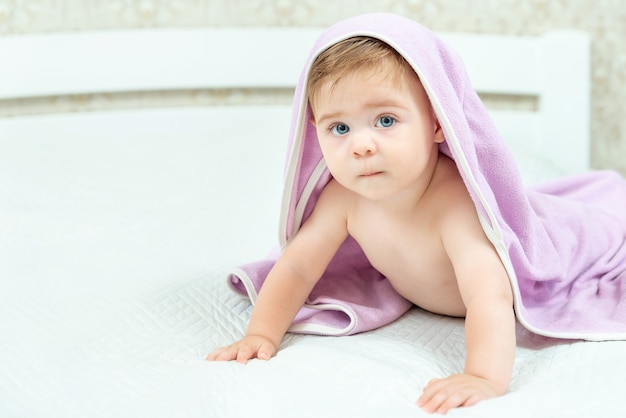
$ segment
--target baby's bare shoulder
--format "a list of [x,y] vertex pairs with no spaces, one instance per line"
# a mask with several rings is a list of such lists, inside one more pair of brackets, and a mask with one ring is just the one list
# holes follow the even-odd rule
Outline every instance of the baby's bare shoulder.
[[434,222],[443,242],[467,243],[476,242],[486,242],[486,237],[480,221],[476,207],[464,182],[454,162],[448,159],[442,166],[442,171],[438,182],[432,185],[434,189],[432,207],[436,214]]
[[455,163],[447,157],[441,156],[436,175],[430,185],[430,195],[434,205],[440,213],[449,213],[449,211],[455,212],[460,210],[474,212],[475,208],[472,201],[469,193]]
[[331,179],[321,192],[315,205],[315,209],[313,213],[316,217],[336,217],[338,216],[347,220],[347,218],[354,204],[354,193],[344,187],[334,179]]

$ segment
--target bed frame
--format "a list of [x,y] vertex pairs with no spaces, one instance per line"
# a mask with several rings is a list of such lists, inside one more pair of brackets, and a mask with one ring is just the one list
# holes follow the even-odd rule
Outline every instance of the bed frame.
[[[87,32],[3,36],[0,44],[0,186],[0,416],[83,417],[87,416],[220,417],[249,416],[426,416],[414,405],[416,395],[431,377],[463,370],[464,347],[463,320],[438,316],[414,309],[388,327],[344,339],[288,335],[270,369],[262,362],[241,365],[203,362],[207,352],[243,334],[250,311],[249,302],[227,289],[224,274],[233,266],[262,258],[276,243],[284,161],[292,106],[272,98],[291,91],[319,28],[199,28]],[[589,169],[589,35],[574,31],[553,31],[537,38],[444,33],[463,56],[476,89],[484,97],[494,119],[516,156],[528,184]],[[463,417],[619,416],[626,408],[620,385],[626,372],[623,341],[600,344],[550,341],[518,329],[518,351],[510,395],[453,412]],[[66,96],[103,95],[115,109],[56,111]],[[193,98],[196,92],[219,95],[233,91],[236,100],[214,105],[198,105]],[[147,92],[183,92],[189,103],[172,105]],[[147,106],[116,105],[116,100],[137,93],[145,94]],[[29,112],[31,103],[50,104],[41,112]]]
[[[0,80],[12,80],[0,84],[0,100],[34,97],[164,90],[225,89],[276,89],[293,88],[310,47],[321,30],[314,28],[209,28],[203,29],[165,29],[8,36],[0,40],[3,63],[0,67]],[[530,109],[492,109],[492,115],[505,138],[516,151],[524,150],[554,166],[557,175],[583,171],[589,168],[589,142],[590,40],[587,33],[563,29],[537,37],[523,37],[446,33],[442,35],[462,53],[477,92],[488,97],[522,98],[530,100]],[[289,119],[280,111],[276,119],[264,117],[265,123],[255,124],[255,131],[265,133],[284,132]]]

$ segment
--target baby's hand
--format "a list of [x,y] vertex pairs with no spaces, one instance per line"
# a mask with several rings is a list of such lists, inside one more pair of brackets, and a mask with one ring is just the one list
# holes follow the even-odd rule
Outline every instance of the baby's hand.
[[206,360],[211,361],[228,361],[235,360],[240,363],[246,363],[249,359],[256,358],[263,360],[268,360],[277,353],[277,347],[268,339],[261,336],[246,336],[240,340],[226,347],[222,347],[218,348],[208,355]]
[[443,379],[434,379],[429,382],[424,390],[422,396],[417,400],[417,405],[427,412],[445,414],[451,409],[462,406],[470,406],[474,405],[480,401],[498,396],[498,394],[492,383],[483,378],[467,374],[456,374]]

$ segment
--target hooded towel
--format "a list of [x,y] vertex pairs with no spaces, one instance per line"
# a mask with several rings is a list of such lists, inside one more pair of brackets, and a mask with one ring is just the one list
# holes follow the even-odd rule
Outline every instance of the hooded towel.
[[[460,56],[438,36],[412,20],[391,14],[376,13],[345,20],[329,28],[317,40],[302,71],[295,93],[283,193],[279,248],[284,246],[310,214],[321,191],[330,178],[318,145],[315,129],[310,122],[310,112],[305,88],[310,67],[317,56],[332,44],[354,36],[368,36],[380,39],[396,49],[408,62],[421,80],[444,132],[445,142],[440,145],[440,151],[454,160],[474,203],[485,232],[497,251],[506,269],[512,285],[516,315],[521,324],[537,334],[560,338],[596,340],[626,339],[626,181],[616,172],[598,171],[560,179],[531,188],[525,188],[511,152],[503,142],[486,109],[473,88]],[[337,253],[294,321],[289,331],[330,335],[347,335],[374,329],[395,320],[410,308],[411,304],[396,293],[387,280],[372,267],[356,242],[349,237]],[[228,279],[231,286],[254,301],[279,252],[275,251],[268,259],[250,263],[235,269]]]

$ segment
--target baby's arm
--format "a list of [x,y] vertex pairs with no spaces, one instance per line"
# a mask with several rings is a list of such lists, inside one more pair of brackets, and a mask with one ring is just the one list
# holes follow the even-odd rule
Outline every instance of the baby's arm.
[[234,360],[244,363],[253,358],[267,360],[275,355],[283,337],[298,311],[303,304],[315,283],[313,279],[300,274],[288,262],[290,256],[295,255],[293,250],[280,258],[268,276],[257,298],[245,336],[240,340],[226,347],[219,348],[208,355],[207,360],[229,361]]
[[507,391],[512,372],[516,345],[515,328],[515,321],[510,283],[503,265],[494,248],[485,235],[479,222],[473,205],[467,194],[459,190],[441,223],[441,236],[446,251],[453,265],[459,288],[466,308],[465,331],[467,352],[464,373],[441,379],[435,379],[428,384],[417,403],[427,411],[445,413],[450,409],[460,406],[470,406],[482,400],[502,395]]
[[246,334],[241,340],[227,347],[219,348],[208,355],[207,360],[236,360],[243,363],[252,358],[268,359],[276,353],[283,337],[293,320],[339,247],[348,235],[344,204],[346,201],[343,190],[332,180],[321,194],[311,215],[287,246],[270,272],[260,292],[254,307]]

